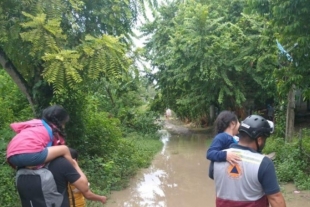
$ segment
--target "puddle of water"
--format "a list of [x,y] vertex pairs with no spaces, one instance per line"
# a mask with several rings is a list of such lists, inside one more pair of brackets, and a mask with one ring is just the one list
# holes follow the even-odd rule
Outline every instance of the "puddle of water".
[[213,181],[208,178],[208,170],[209,162],[205,159],[206,147],[206,135],[201,135],[181,136],[175,135],[171,136],[167,135],[162,137],[162,141],[164,144],[162,151],[157,155],[149,168],[141,170],[130,182],[130,187],[121,191],[113,192],[106,206],[111,207],[187,207],[191,206],[198,207],[215,207],[215,189]]
[[[108,207],[215,207],[215,188],[213,180],[209,179],[208,174],[209,161],[205,158],[206,149],[210,139],[205,134],[187,135],[172,135],[161,129],[162,138],[161,139],[164,145],[162,151],[156,155],[150,167],[142,170],[132,179],[128,188],[121,191],[113,192],[106,205]],[[310,191],[302,191],[297,194],[293,192],[297,189],[291,184],[281,185],[281,187],[288,207],[305,207],[310,206]]]
[[310,206],[310,191],[297,191],[297,193],[295,192],[296,190],[295,186],[293,184],[289,183],[290,184],[281,185],[281,188],[287,204],[287,207],[306,207]]

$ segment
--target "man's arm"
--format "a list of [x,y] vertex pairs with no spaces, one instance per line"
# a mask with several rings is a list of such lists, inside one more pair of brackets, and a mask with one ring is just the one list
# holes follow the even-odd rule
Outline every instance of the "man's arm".
[[102,203],[105,203],[106,201],[106,197],[95,194],[89,189],[88,182],[87,178],[78,165],[77,165],[76,169],[77,171],[81,176],[78,180],[71,184],[73,185],[81,192],[86,199],[94,201],[98,201]]
[[271,206],[274,207],[286,207],[286,205],[285,201],[281,192],[279,192],[271,195],[267,195],[268,200]]
[[220,162],[222,161],[226,161],[226,156],[227,152],[226,151],[222,151],[224,148],[224,144],[222,140],[218,137],[215,137],[210,146],[207,152],[207,159],[211,160],[212,161],[216,161]]
[[267,196],[268,200],[272,207],[286,207],[285,201],[281,192],[280,193],[280,188],[278,183],[276,174],[273,162],[268,158],[264,157],[262,162],[259,168],[258,177],[259,181],[261,184],[265,193]]

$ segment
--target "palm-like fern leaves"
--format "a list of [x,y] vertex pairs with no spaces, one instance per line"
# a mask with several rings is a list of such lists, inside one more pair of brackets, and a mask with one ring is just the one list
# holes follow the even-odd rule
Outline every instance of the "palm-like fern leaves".
[[65,87],[76,88],[77,84],[81,83],[86,76],[92,79],[97,79],[102,76],[117,79],[123,77],[123,74],[126,73],[130,63],[129,58],[126,57],[126,46],[120,42],[118,38],[107,35],[97,38],[87,35],[84,41],[75,48],[69,49],[65,48],[66,37],[63,32],[60,26],[60,19],[54,18],[50,20],[48,19],[46,14],[42,13],[36,16],[26,13],[22,13],[30,20],[20,25],[26,30],[20,34],[22,39],[32,44],[30,55],[36,58],[42,59],[44,67],[42,74],[44,79],[49,83],[52,84],[56,93],[60,93]]

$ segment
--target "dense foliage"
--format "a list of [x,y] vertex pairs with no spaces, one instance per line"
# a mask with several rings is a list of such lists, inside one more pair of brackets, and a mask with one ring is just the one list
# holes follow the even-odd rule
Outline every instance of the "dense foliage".
[[[181,117],[191,119],[202,117],[211,113],[210,106],[216,106],[219,110],[230,109],[238,112],[240,107],[243,111],[265,109],[268,103],[273,103],[280,108],[285,108],[287,103],[287,93],[293,86],[301,91],[304,98],[308,99],[309,84],[307,80],[309,76],[308,64],[309,60],[308,56],[309,28],[305,18],[309,12],[309,1],[270,1],[236,0],[232,1],[192,0],[188,1],[174,0],[163,4],[158,10],[153,21],[146,22],[140,29],[147,38],[145,45],[145,58],[150,61],[151,65],[157,72],[148,76],[158,82],[158,93],[152,107],[157,110],[162,111],[167,107],[171,108]],[[277,46],[277,39],[282,45],[288,54],[281,54]],[[293,56],[293,61],[287,59],[287,55]]]
[[[209,114],[209,106],[214,105],[221,109],[229,108],[233,110],[241,106],[248,109],[263,105],[268,98],[273,96],[275,92],[275,82],[269,78],[273,71],[277,66],[274,40],[271,34],[266,31],[271,28],[262,17],[255,15],[242,14],[245,1],[209,1],[174,1],[161,7],[154,21],[146,23],[141,30],[146,35],[153,34],[146,43],[145,56],[158,71],[155,75],[149,75],[158,82],[161,95],[159,98],[165,103],[165,107],[173,108],[180,117],[193,118]],[[273,47],[273,53],[264,53],[270,51],[269,47]],[[155,103],[153,108],[160,108]]]
[[[141,28],[141,32],[147,37],[144,50],[144,57],[149,61],[156,72],[147,74],[149,78],[157,82],[157,92],[151,108],[158,111],[163,111],[168,107],[174,110],[178,116],[187,120],[196,121],[197,119],[202,123],[212,124],[212,120],[205,120],[214,117],[214,105],[218,112],[224,109],[234,110],[241,119],[247,114],[258,113],[267,108],[267,104],[273,103],[276,109],[275,119],[276,125],[276,136],[282,138],[271,140],[269,150],[277,152],[277,168],[280,180],[285,181],[295,181],[301,188],[309,188],[308,170],[309,159],[301,153],[297,142],[287,143],[283,140],[284,135],[289,134],[291,139],[293,133],[287,133],[287,129],[291,129],[291,124],[286,116],[286,111],[295,108],[295,97],[289,98],[289,92],[296,90],[302,94],[303,101],[309,100],[309,30],[308,17],[310,13],[310,0],[293,1],[295,0],[274,1],[264,0],[221,0],[217,1],[209,0],[173,0],[164,2],[158,9],[153,21],[147,21]],[[303,116],[309,115],[309,109],[303,108],[301,112]],[[308,142],[310,136],[305,136],[304,141]],[[281,150],[278,146],[284,146]]]
[[20,1],[2,0],[0,4],[0,63],[26,97],[35,112],[48,105],[55,94],[62,95],[69,89],[79,90],[79,86],[93,80],[97,80],[101,77],[117,81],[125,78],[127,74],[132,72],[129,68],[134,60],[128,55],[130,46],[133,27],[138,20],[137,15],[145,13],[145,5],[156,6],[156,1],[152,0],[107,1],[71,0],[67,1],[57,0],[51,2],[46,0],[38,0],[32,1],[26,0]]
[[[146,97],[137,95],[146,89],[141,89],[140,91],[132,92],[123,98],[115,96],[116,101],[124,104],[115,109],[109,100],[103,98],[106,94],[103,92],[99,93],[89,92],[83,100],[79,95],[64,99],[67,101],[63,104],[70,109],[70,120],[67,130],[68,134],[67,141],[70,146],[77,149],[80,154],[79,164],[87,174],[92,185],[92,189],[98,193],[107,194],[113,189],[118,189],[126,186],[128,179],[140,168],[148,166],[154,155],[158,152],[162,145],[158,138],[157,132],[158,126],[154,125],[155,115],[144,106]],[[30,105],[7,74],[2,70],[0,74],[1,85],[0,90],[0,98],[1,113],[7,116],[1,116],[0,139],[0,151],[2,155],[2,160],[0,166],[1,183],[0,191],[3,195],[0,200],[0,206],[19,206],[19,201],[14,183],[14,170],[10,168],[5,159],[5,152],[8,141],[15,135],[9,128],[9,124],[14,121],[26,120],[33,117]],[[123,110],[123,114],[131,114],[131,116],[121,116],[112,113]],[[74,119],[78,116],[82,122],[80,123]],[[80,105],[75,104],[78,100]],[[130,98],[134,100],[127,100]]]
[[310,141],[309,137],[310,137],[309,129],[303,129],[299,134],[291,143],[286,143],[282,137],[273,137],[267,140],[266,148],[264,149],[264,153],[269,154],[267,153],[276,152],[276,158],[274,162],[276,167],[277,174],[279,181],[284,182],[294,182],[297,188],[303,190],[310,189],[310,178],[309,180],[310,170],[309,166],[310,160]]
[[[241,116],[251,111],[265,108],[267,103],[274,102],[278,110],[276,116],[277,136],[282,136],[285,131],[285,108],[287,104],[287,93],[293,86],[300,90],[305,100],[310,97],[309,82],[309,25],[307,20],[310,12],[309,0],[271,0],[168,0],[157,6],[157,0],[129,0],[125,1],[111,0],[0,0],[0,63],[2,67],[0,72],[0,152],[4,155],[6,145],[13,135],[9,127],[10,122],[29,119],[40,113],[41,109],[51,104],[61,104],[68,110],[71,120],[66,129],[68,135],[67,143],[82,153],[80,163],[89,176],[94,189],[106,193],[113,189],[124,186],[127,178],[134,174],[138,168],[147,166],[153,156],[160,147],[156,134],[158,127],[154,125],[155,111],[162,113],[168,106],[181,118],[191,120],[203,119],[210,125],[212,114],[217,110],[227,109],[234,110]],[[308,175],[307,160],[296,141],[285,145],[282,139],[270,140],[270,148],[265,150],[276,150],[280,158],[277,164],[280,179],[284,181],[294,181],[300,184],[303,180],[291,177],[295,174],[302,178]],[[0,206],[14,206],[17,201],[12,171],[5,162],[4,157],[0,167],[1,182],[1,191]],[[132,49],[133,30],[141,16],[145,17],[148,10],[154,15],[154,19],[148,20],[139,29],[146,38],[145,47],[136,51]],[[142,55],[155,70],[148,69],[142,77],[136,64]],[[277,39],[288,52],[280,54],[276,43]],[[309,179],[305,183],[300,187],[308,188]],[[276,148],[279,144],[284,145],[283,150]],[[288,164],[294,170],[287,170]],[[305,147],[308,141],[305,137]]]
[[92,184],[92,188],[98,192],[107,193],[112,189],[119,188],[125,185],[128,178],[134,174],[138,168],[146,167],[161,146],[156,133],[158,126],[154,125],[155,113],[149,110],[148,104],[152,97],[149,93],[153,88],[139,74],[135,63],[136,59],[135,53],[131,48],[134,25],[138,22],[138,15],[145,15],[145,5],[156,8],[156,1],[151,0],[109,1],[97,1],[81,0],[57,1],[37,0],[10,1],[2,0],[0,4],[0,62],[1,66],[0,101],[1,110],[0,127],[0,149],[3,156],[0,169],[1,181],[0,191],[3,195],[0,200],[0,206],[18,206],[18,200],[13,180],[14,172],[5,162],[5,149],[8,142],[14,135],[9,127],[10,122],[30,119],[39,114],[43,108],[51,104],[61,104],[69,111],[71,121],[66,127],[68,145],[77,149],[81,154],[80,164],[88,175]]
[[275,71],[275,78],[277,78],[278,92],[282,94],[287,92],[293,84],[302,89],[305,97],[309,98],[309,86],[308,82],[309,72],[309,59],[308,55],[309,47],[309,34],[310,28],[307,17],[310,12],[309,0],[292,1],[294,0],[276,1],[272,1],[262,0],[258,1],[252,0],[248,0],[247,11],[251,13],[255,13],[261,15],[273,28],[275,36],[282,44],[293,59],[288,61],[286,57],[281,58],[279,61],[281,66],[281,70]]

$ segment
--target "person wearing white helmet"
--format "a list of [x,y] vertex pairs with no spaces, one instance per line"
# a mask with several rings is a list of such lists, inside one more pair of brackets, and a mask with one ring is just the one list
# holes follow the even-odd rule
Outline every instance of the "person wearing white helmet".
[[273,122],[269,121],[262,117],[257,115],[251,115],[241,122],[239,129],[239,143],[232,144],[230,148],[224,151],[236,153],[242,159],[232,165],[227,162],[214,162],[214,164],[210,166],[210,178],[214,179],[216,187],[216,207],[269,207],[269,203],[273,207],[286,207],[285,201],[279,187],[273,162],[267,157],[261,154],[260,154],[264,147],[267,139],[274,130],[274,126]]

